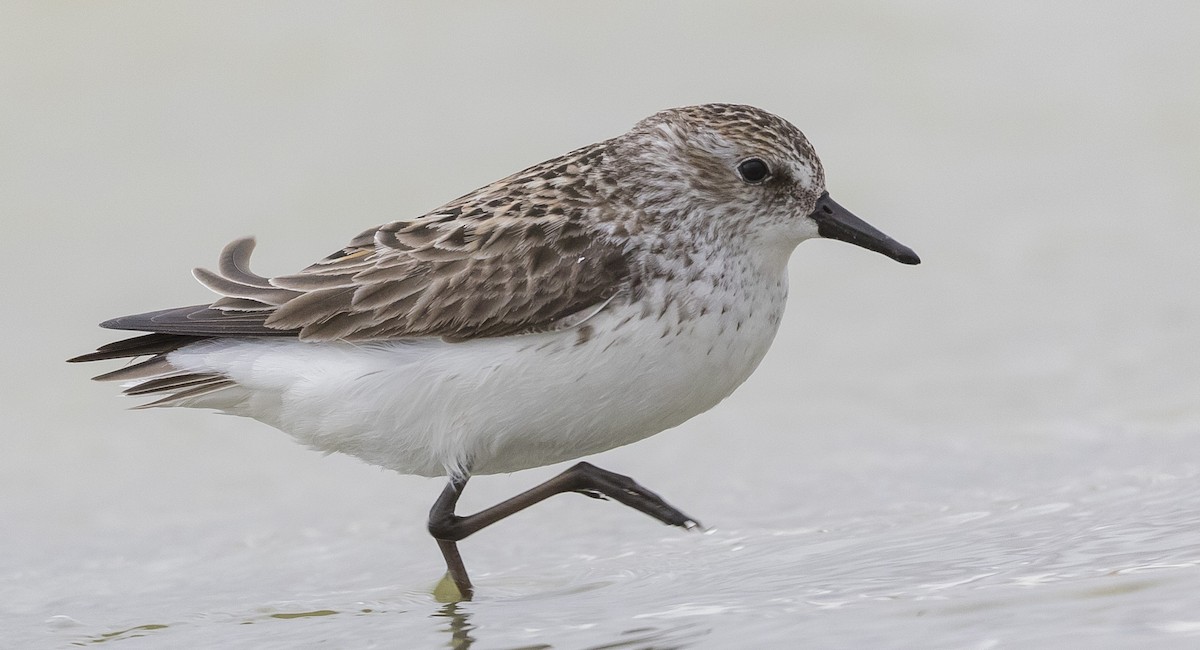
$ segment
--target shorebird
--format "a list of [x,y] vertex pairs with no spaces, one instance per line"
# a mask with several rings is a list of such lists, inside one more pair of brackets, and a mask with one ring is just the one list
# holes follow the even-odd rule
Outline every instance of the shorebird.
[[236,239],[221,253],[217,272],[197,268],[195,278],[222,297],[212,303],[109,319],[101,327],[149,333],[111,343],[70,361],[146,358],[95,379],[125,381],[125,394],[158,398],[140,407],[194,407],[249,417],[281,429],[315,450],[344,453],[401,473],[449,479],[429,515],[428,528],[443,552],[449,577],[466,600],[474,593],[456,542],[554,494],[570,491],[615,500],[671,525],[694,529],[698,522],[628,477],[581,462],[546,482],[471,516],[456,515],[456,502],[472,475],[510,472],[570,460],[631,443],[682,423],[722,401],[752,373],[769,348],[785,310],[788,257],[800,242],[818,236],[846,241],[907,264],[919,264],[918,255],[861,220],[830,198],[822,165],[803,133],[780,117],[748,105],[711,104],[663,110],[641,121],[626,133],[530,167],[419,216],[369,229],[329,256],[294,274],[267,278],[249,271],[254,239]]

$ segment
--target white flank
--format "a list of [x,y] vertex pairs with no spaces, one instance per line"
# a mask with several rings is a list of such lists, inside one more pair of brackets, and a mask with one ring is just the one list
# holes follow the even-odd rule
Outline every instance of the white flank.
[[434,477],[466,470],[473,474],[510,472],[567,460],[628,444],[679,424],[719,403],[750,375],[771,345],[786,298],[786,283],[774,278],[747,294],[729,298],[729,311],[713,310],[684,320],[676,309],[645,317],[641,302],[607,309],[587,321],[592,336],[582,344],[580,329],[450,343],[430,338],[356,344],[343,342],[308,343],[290,339],[211,339],[171,352],[169,362],[182,371],[224,374],[239,384],[235,387],[185,401],[176,405],[214,409],[259,420],[287,432],[309,447],[328,452],[341,452],[402,473]]

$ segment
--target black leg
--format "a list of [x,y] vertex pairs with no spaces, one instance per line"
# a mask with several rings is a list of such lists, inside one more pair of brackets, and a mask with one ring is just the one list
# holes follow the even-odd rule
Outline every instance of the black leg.
[[429,513],[428,528],[437,541],[447,566],[447,573],[455,584],[462,597],[466,600],[472,600],[473,588],[456,544],[457,540],[444,537],[439,533],[445,521],[457,518],[454,512],[458,500],[469,476],[451,478]]
[[580,462],[553,478],[518,495],[473,515],[459,516],[453,511],[467,481],[467,477],[451,479],[431,510],[428,525],[429,531],[438,542],[447,564],[448,573],[465,599],[470,599],[473,589],[457,548],[456,542],[496,522],[531,506],[553,495],[565,492],[578,492],[597,498],[608,498],[624,504],[667,524],[692,529],[698,528],[700,524],[666,502],[656,494],[644,488],[628,477],[599,468],[586,462]]

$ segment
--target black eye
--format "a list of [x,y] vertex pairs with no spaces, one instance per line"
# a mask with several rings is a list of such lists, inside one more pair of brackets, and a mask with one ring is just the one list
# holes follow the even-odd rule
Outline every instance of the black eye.
[[758,158],[749,158],[738,164],[737,170],[742,180],[748,183],[755,184],[760,183],[770,177],[771,173],[770,169],[766,162]]

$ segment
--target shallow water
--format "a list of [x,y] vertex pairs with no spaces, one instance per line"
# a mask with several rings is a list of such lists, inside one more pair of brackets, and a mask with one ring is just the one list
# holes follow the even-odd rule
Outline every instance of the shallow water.
[[[99,6],[38,3],[0,19],[0,82],[18,99],[0,105],[0,207],[9,249],[2,259],[6,367],[0,377],[0,647],[430,647],[483,648],[1000,647],[1195,647],[1200,640],[1200,371],[1197,230],[1200,200],[1200,11],[1193,5],[996,5],[882,3],[834,8],[787,4],[610,6],[553,14],[544,5],[474,6],[466,14],[423,8],[276,7],[220,11],[203,4]],[[720,407],[672,431],[589,460],[634,477],[710,527],[703,533],[673,530],[615,504],[562,495],[461,543],[479,594],[473,603],[442,603],[433,594],[442,562],[422,523],[440,483],[389,474],[343,457],[320,457],[257,423],[193,412],[127,412],[112,386],[87,383],[93,370],[60,362],[109,338],[91,324],[118,314],[205,300],[186,268],[211,263],[226,240],[257,232],[264,272],[287,272],[322,256],[368,225],[422,211],[524,165],[618,132],[657,108],[713,99],[757,103],[795,121],[818,146],[837,200],[923,255],[914,269],[838,243],[806,242],[792,259],[792,304],[772,352],[752,379]],[[551,476],[558,467],[472,480],[460,510],[474,511]]]

